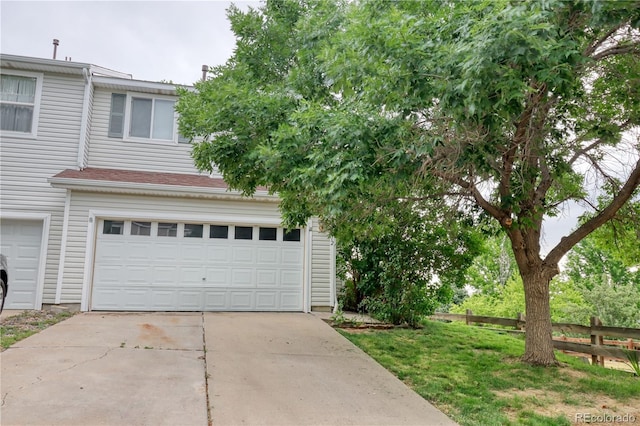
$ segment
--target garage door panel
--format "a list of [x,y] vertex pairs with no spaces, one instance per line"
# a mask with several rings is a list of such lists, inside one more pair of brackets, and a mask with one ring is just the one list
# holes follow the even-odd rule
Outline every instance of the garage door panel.
[[233,287],[254,287],[254,282],[253,278],[254,274],[254,269],[244,269],[236,268],[231,271],[232,279],[229,284]]
[[174,289],[155,289],[152,293],[152,305],[154,309],[161,310],[174,310],[177,303],[177,291]]
[[266,291],[257,291],[256,294],[256,310],[273,310],[278,308],[278,292],[276,291],[264,292]]
[[252,291],[229,291],[229,309],[234,310],[253,310],[254,305],[253,300],[255,293]]
[[278,287],[278,275],[279,275],[277,270],[263,270],[259,269],[256,274],[257,278],[257,282],[256,283],[258,288],[269,287]]
[[170,262],[171,264],[175,264],[175,260],[179,258],[179,245],[178,247],[177,242],[174,238],[166,237],[156,239],[153,248],[153,259],[157,262]]
[[233,247],[233,255],[232,262],[235,264],[255,264],[255,247]]
[[202,309],[202,291],[198,290],[178,290],[178,307],[182,310],[196,310],[198,311]]
[[[124,226],[124,233],[119,235],[108,235],[98,234],[91,309],[129,310],[198,311],[202,310],[223,311],[279,310],[300,311],[303,306],[303,244],[299,242],[260,240],[254,227],[255,240],[235,240],[232,226],[227,238],[210,238],[207,226],[202,238],[184,237],[180,231],[177,236],[156,236],[157,222],[153,222],[151,236],[129,235],[131,226]],[[282,231],[278,230],[277,236],[282,239]],[[167,223],[178,223],[169,219]]]
[[180,272],[180,280],[179,285],[194,285],[198,286],[204,284],[203,279],[203,274],[201,266],[183,266],[179,268]]
[[129,260],[131,261],[146,262],[150,262],[152,258],[152,249],[153,245],[150,243],[131,242],[126,245],[126,254]]
[[152,272],[152,268],[150,266],[136,265],[129,265],[124,268],[124,274],[126,274],[128,284],[129,283],[132,285],[138,285],[143,286],[148,285],[149,277],[153,276]]
[[157,265],[153,267],[152,283],[159,285],[175,286],[180,280],[180,272],[176,266],[157,266]]
[[102,263],[121,263],[126,256],[126,246],[118,239],[104,239],[98,247],[96,251],[96,257],[101,259]]
[[96,265],[95,277],[101,284],[100,288],[105,287],[115,287],[120,286],[123,280],[122,271],[122,266],[114,265]]
[[200,240],[198,243],[186,242],[181,244],[180,257],[182,259],[186,262],[199,263],[203,263],[207,258],[207,252],[202,242]]
[[302,286],[303,277],[302,276],[302,272],[298,270],[280,270],[280,283],[282,287],[289,287],[298,288]]
[[120,293],[120,297],[124,298],[124,307],[129,310],[148,310],[148,300],[152,294],[150,289],[146,288],[124,288]]
[[205,290],[204,297],[204,310],[224,310],[227,305],[227,291],[215,291]]
[[283,310],[294,310],[292,311],[298,310],[302,303],[301,293],[295,292],[286,292],[284,291],[280,293],[280,309]]
[[222,264],[226,265],[230,262],[231,256],[229,252],[229,246],[207,246],[207,264]]
[[121,299],[120,294],[121,293],[119,289],[108,289],[104,288],[94,290],[94,308],[97,309],[116,310],[121,308],[120,303]]
[[206,286],[227,286],[229,282],[230,272],[227,268],[207,268],[206,275]]
[[283,248],[281,252],[281,263],[285,265],[302,265],[302,252],[299,247],[294,249],[290,248]]
[[261,247],[257,249],[257,264],[277,264],[279,261],[279,252],[278,248],[274,247],[265,248]]

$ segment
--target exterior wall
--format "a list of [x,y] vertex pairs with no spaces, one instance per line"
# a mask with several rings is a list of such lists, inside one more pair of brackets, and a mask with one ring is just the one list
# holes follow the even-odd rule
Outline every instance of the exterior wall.
[[[52,188],[46,179],[65,169],[75,167],[77,162],[84,91],[84,81],[81,76],[75,77],[44,73],[40,104],[37,139],[1,135],[1,152],[0,169],[2,212],[50,213],[51,217],[44,283],[43,303],[54,303],[55,295],[66,190]],[[12,70],[5,70],[9,75]]]
[[84,269],[88,223],[90,210],[130,216],[134,218],[137,213],[140,218],[173,219],[182,217],[196,221],[214,221],[231,224],[237,223],[244,217],[249,220],[248,224],[263,221],[274,223],[280,223],[281,218],[277,203],[246,200],[211,200],[186,198],[95,193],[73,191],[70,210],[62,296],[61,303],[80,303],[85,270]]
[[331,296],[331,276],[332,272],[331,259],[331,241],[328,236],[320,231],[319,226],[319,221],[314,218],[312,230],[312,254],[311,281],[312,285],[311,294],[311,308],[332,306],[333,302]]
[[94,93],[94,98],[88,166],[93,167],[125,169],[144,171],[191,174],[199,174],[190,155],[191,145],[186,143],[156,142],[140,142],[108,137],[108,130],[111,101],[111,91],[97,87]]

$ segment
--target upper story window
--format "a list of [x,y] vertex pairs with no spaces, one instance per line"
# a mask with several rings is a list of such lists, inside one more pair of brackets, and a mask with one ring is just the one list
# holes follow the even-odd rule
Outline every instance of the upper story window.
[[168,142],[189,142],[178,134],[174,99],[166,97],[150,97],[137,94],[126,94],[113,93],[112,96],[108,136],[133,140]]
[[1,129],[4,132],[11,132],[11,135],[35,137],[37,130],[40,98],[42,89],[42,74],[22,72],[14,72],[8,73],[3,70],[0,76],[0,110],[1,115],[0,119]]

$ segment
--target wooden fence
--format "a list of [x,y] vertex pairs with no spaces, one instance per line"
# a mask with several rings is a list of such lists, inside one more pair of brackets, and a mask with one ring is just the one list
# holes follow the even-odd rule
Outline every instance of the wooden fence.
[[[627,360],[628,351],[636,352],[636,355],[640,356],[640,338],[640,329],[634,328],[612,327],[604,326],[597,317],[592,317],[590,326],[565,323],[552,323],[553,332],[575,334],[588,335],[590,344],[581,343],[575,339],[564,336],[554,336],[553,344],[555,348],[561,350],[592,355],[592,363],[604,365],[604,358]],[[476,324],[490,324],[511,327],[521,332],[526,328],[526,320],[524,314],[518,314],[516,319],[473,315],[469,309],[466,314],[459,314],[437,313],[431,316],[432,319],[465,321],[467,325]],[[626,340],[604,340],[604,336],[609,337],[628,339]]]

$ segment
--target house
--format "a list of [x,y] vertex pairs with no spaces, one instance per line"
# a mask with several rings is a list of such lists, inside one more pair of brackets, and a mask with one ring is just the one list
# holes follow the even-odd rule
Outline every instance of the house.
[[1,251],[9,258],[10,288],[5,309],[37,309],[55,304],[85,311],[304,311],[329,309],[335,305],[335,249],[327,235],[320,232],[317,220],[311,220],[303,229],[283,230],[277,197],[260,190],[251,199],[229,190],[220,176],[201,175],[190,158],[191,145],[178,135],[175,110],[176,89],[173,84],[135,80],[129,75],[84,63],[0,54],[2,84],[0,222]]

